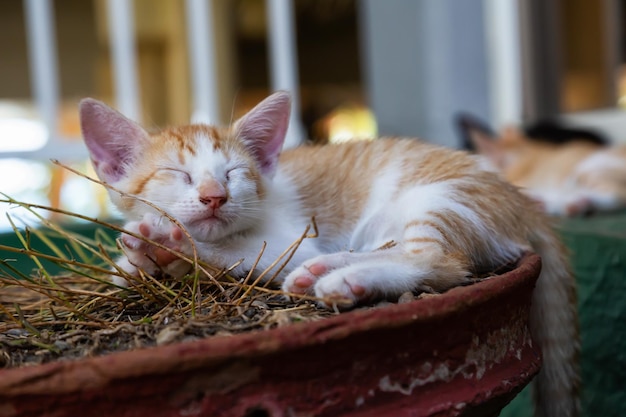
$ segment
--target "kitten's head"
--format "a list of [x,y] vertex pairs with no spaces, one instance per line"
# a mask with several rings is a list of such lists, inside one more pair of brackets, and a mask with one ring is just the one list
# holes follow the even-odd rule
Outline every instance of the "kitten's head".
[[574,144],[578,147],[591,148],[596,148],[607,144],[607,140],[600,134],[590,129],[570,127],[557,121],[544,120],[525,126],[523,130],[510,126],[503,129],[499,134],[495,134],[492,129],[483,122],[474,117],[467,114],[462,114],[457,117],[456,123],[466,148],[486,157],[495,168],[509,177],[510,172],[517,171],[519,166],[531,165],[537,154],[545,153],[545,151],[560,148]]
[[511,127],[503,129],[500,135],[496,135],[491,128],[481,121],[469,115],[462,115],[457,118],[457,125],[462,136],[465,147],[483,156],[491,165],[493,169],[505,174],[513,167],[519,164],[526,154],[528,149],[533,145],[529,139],[518,129]]
[[288,125],[290,109],[290,95],[285,92],[277,92],[267,98],[227,129],[206,125],[192,125],[169,128],[155,134],[150,134],[137,124],[103,103],[93,99],[84,99],[80,105],[81,129],[93,163],[99,178],[129,196],[108,190],[113,202],[129,219],[139,219],[152,208],[131,196],[136,196],[154,204],[184,224],[195,239],[202,241],[211,241],[248,228],[257,223],[263,208],[267,183],[274,174]]

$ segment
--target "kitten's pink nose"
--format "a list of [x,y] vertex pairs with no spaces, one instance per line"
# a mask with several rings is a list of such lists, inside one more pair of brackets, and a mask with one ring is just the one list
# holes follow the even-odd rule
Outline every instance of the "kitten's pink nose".
[[208,206],[213,209],[214,209],[218,208],[222,206],[226,203],[227,199],[226,197],[211,196],[209,197],[201,197],[199,198],[200,202]]
[[209,180],[204,182],[198,187],[199,197],[199,201],[203,204],[208,206],[213,209],[219,208],[224,205],[227,201],[227,194],[225,188],[218,182],[214,180]]

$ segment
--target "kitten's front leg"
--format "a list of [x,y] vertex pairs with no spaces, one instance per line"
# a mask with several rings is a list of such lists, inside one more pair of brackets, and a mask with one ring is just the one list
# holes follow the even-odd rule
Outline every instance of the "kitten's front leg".
[[[190,264],[180,258],[175,254],[165,249],[159,247],[147,241],[129,234],[122,234],[121,239],[124,255],[116,263],[124,271],[134,276],[139,276],[139,269],[152,276],[162,273],[173,276],[182,276],[189,270]],[[187,240],[181,229],[165,218],[148,213],[141,221],[130,222],[125,225],[125,229],[133,234],[138,235],[178,252],[186,252]],[[114,277],[113,282],[118,285],[127,286],[127,281],[120,277]]]

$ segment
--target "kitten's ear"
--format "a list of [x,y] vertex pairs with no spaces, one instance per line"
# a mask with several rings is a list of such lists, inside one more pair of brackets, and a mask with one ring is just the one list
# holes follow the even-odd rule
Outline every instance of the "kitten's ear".
[[100,179],[105,182],[113,184],[126,176],[128,168],[139,153],[141,146],[148,138],[148,133],[136,123],[127,118],[123,115],[105,104],[95,99],[87,98],[80,101],[80,120],[81,130],[93,164]]
[[244,142],[252,152],[258,163],[263,174],[270,175],[275,171],[288,127],[291,105],[290,93],[283,91],[279,91],[269,96],[237,121],[234,125],[234,131],[238,138]]
[[484,156],[497,168],[501,170],[505,170],[510,162],[506,148],[508,141],[501,137],[496,137],[491,129],[484,123],[469,115],[462,115],[457,118],[457,123],[469,149],[474,151],[479,154]]
[[477,153],[484,154],[489,154],[493,147],[497,145],[497,139],[491,129],[483,122],[468,114],[459,114],[457,118],[456,122],[466,150],[476,151]]

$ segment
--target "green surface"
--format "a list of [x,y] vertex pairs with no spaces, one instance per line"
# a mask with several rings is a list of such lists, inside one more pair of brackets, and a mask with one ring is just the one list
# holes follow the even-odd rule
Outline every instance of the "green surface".
[[[578,299],[582,344],[581,362],[583,384],[582,395],[583,417],[619,417],[626,416],[626,212],[581,219],[566,219],[558,226],[561,236],[571,252],[571,260],[578,286]],[[501,414],[502,417],[532,417],[532,408],[529,389],[525,389]]]
[[[96,228],[92,223],[78,224],[76,223],[63,228],[68,232],[90,239],[100,242],[113,242],[117,236],[117,233],[110,229],[103,227]],[[37,265],[29,256],[0,249],[0,259],[7,262],[11,266],[23,273],[28,275],[37,271]],[[67,258],[81,259],[67,243],[67,239],[60,236],[55,232],[48,231],[44,233],[54,245],[61,249]],[[22,236],[28,243],[30,248],[51,255],[55,254],[49,248],[39,237],[32,233],[28,234],[22,231]],[[14,231],[8,231],[0,234],[0,245],[16,248],[23,248],[24,246]],[[47,272],[53,275],[64,272],[62,268],[55,264],[40,258],[40,261]],[[0,265],[0,271],[4,270],[8,272],[8,270]]]

